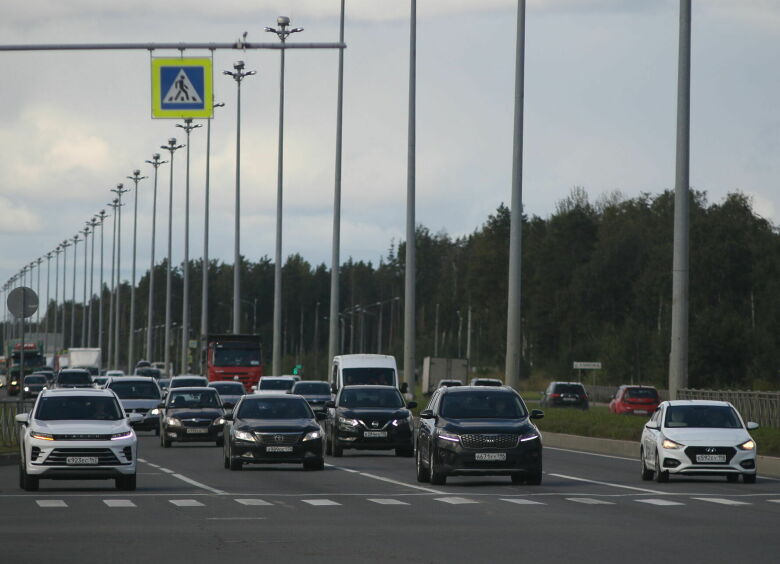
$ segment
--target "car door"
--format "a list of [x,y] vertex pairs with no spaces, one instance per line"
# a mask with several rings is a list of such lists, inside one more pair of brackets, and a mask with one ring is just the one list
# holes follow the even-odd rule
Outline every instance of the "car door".
[[650,429],[645,426],[642,436],[644,458],[646,464],[654,464],[655,454],[657,447],[658,434],[660,433],[660,428],[663,410],[659,408],[654,413],[648,422],[650,424],[658,427],[659,429]]
[[[422,460],[428,460],[430,450],[430,446],[434,428],[437,420],[435,419],[420,419],[417,440],[417,448],[421,449],[420,456]],[[426,408],[432,411],[437,416],[439,399],[442,393],[441,390],[436,390],[432,396]]]

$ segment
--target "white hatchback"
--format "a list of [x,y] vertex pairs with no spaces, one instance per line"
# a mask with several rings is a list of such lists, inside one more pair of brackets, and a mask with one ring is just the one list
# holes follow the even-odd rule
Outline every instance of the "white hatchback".
[[733,405],[727,402],[698,400],[663,401],[642,432],[640,456],[642,480],[655,479],[659,482],[667,482],[671,475],[705,476],[714,475],[723,475],[731,482],[736,482],[741,474],[745,483],[754,483],[756,479],[756,444],[748,431],[759,428],[757,423],[744,421]]
[[20,436],[21,453],[20,466],[20,487],[27,491],[34,491],[38,489],[40,479],[66,479],[71,480],[114,479],[117,489],[132,491],[136,489],[137,438],[129,423],[144,417],[134,413],[127,418],[115,393],[110,390],[93,389],[62,389],[44,390],[38,397],[31,412],[17,415],[15,420],[21,425]]

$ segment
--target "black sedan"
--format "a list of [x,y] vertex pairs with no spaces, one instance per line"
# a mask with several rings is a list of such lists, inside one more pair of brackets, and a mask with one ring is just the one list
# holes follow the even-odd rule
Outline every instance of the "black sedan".
[[324,470],[322,430],[317,421],[323,418],[323,414],[315,415],[303,397],[284,393],[269,394],[259,395],[245,395],[237,404],[232,413],[225,416],[225,426],[224,465],[231,470],[241,470],[245,463],[301,463],[306,470]]
[[326,403],[332,399],[331,390],[329,383],[324,381],[311,381],[303,380],[294,384],[291,393],[303,396],[307,401],[314,412],[327,412]]
[[465,386],[438,389],[431,398],[427,409],[420,412],[420,424],[417,436],[416,468],[418,481],[441,485],[445,484],[448,475],[510,475],[513,483],[540,484],[542,479],[542,445],[540,432],[530,419],[543,418],[543,411],[535,410],[529,414],[523,401],[517,392],[507,387],[496,388]]
[[365,385],[342,387],[334,401],[328,402],[329,412],[326,422],[326,453],[337,457],[342,456],[344,449],[385,450],[394,449],[397,456],[414,456],[413,433],[414,424],[412,414],[409,410],[417,406],[416,402],[405,403],[400,391],[392,386]]
[[217,446],[222,446],[223,442],[224,410],[222,403],[216,390],[208,387],[172,388],[165,402],[159,403],[160,429],[161,445],[165,448],[170,447],[173,441],[186,441],[215,442]]

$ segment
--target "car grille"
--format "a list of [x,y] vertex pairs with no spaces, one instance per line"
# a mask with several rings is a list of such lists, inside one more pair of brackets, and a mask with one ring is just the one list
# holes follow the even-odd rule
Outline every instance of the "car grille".
[[213,421],[212,419],[182,419],[182,424],[186,427],[206,427],[210,426]]
[[388,423],[391,421],[387,419],[377,419],[376,418],[372,419],[360,420],[360,421],[365,428],[369,430],[382,430],[388,427]]
[[125,409],[126,413],[135,413],[146,414],[149,410],[149,408],[128,408],[130,409]]
[[111,434],[54,434],[53,437],[55,441],[67,441],[71,440],[88,441],[106,441],[111,440]]
[[517,444],[518,440],[518,436],[514,434],[465,434],[461,436],[461,444],[466,448],[476,449],[489,448],[499,448],[503,449],[514,448]]
[[696,455],[726,455],[726,460],[725,464],[728,464],[736,453],[736,449],[733,447],[708,447],[690,446],[685,449],[686,456],[695,464],[723,464],[725,463],[708,463],[696,462]]
[[268,445],[289,445],[296,444],[301,436],[301,433],[256,433],[255,435],[258,443]]
[[43,464],[46,465],[66,465],[66,458],[75,456],[80,457],[98,457],[98,465],[103,465],[108,466],[121,464],[111,449],[105,448],[60,448],[54,450],[48,455]]

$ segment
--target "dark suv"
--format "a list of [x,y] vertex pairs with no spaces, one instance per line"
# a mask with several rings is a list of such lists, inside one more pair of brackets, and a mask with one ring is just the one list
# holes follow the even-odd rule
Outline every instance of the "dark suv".
[[589,407],[589,399],[586,391],[582,383],[576,382],[551,382],[543,393],[540,403],[541,408],[562,407],[572,407],[587,410]]
[[55,378],[53,386],[55,388],[95,388],[90,372],[85,369],[64,369],[59,372]]
[[529,413],[520,395],[510,387],[461,386],[440,388],[435,391],[426,409],[420,412],[420,423],[417,433],[416,473],[418,481],[441,485],[445,484],[448,475],[510,475],[513,483],[540,484],[542,479],[542,445],[540,432],[530,420],[542,418],[545,414],[537,409]]

